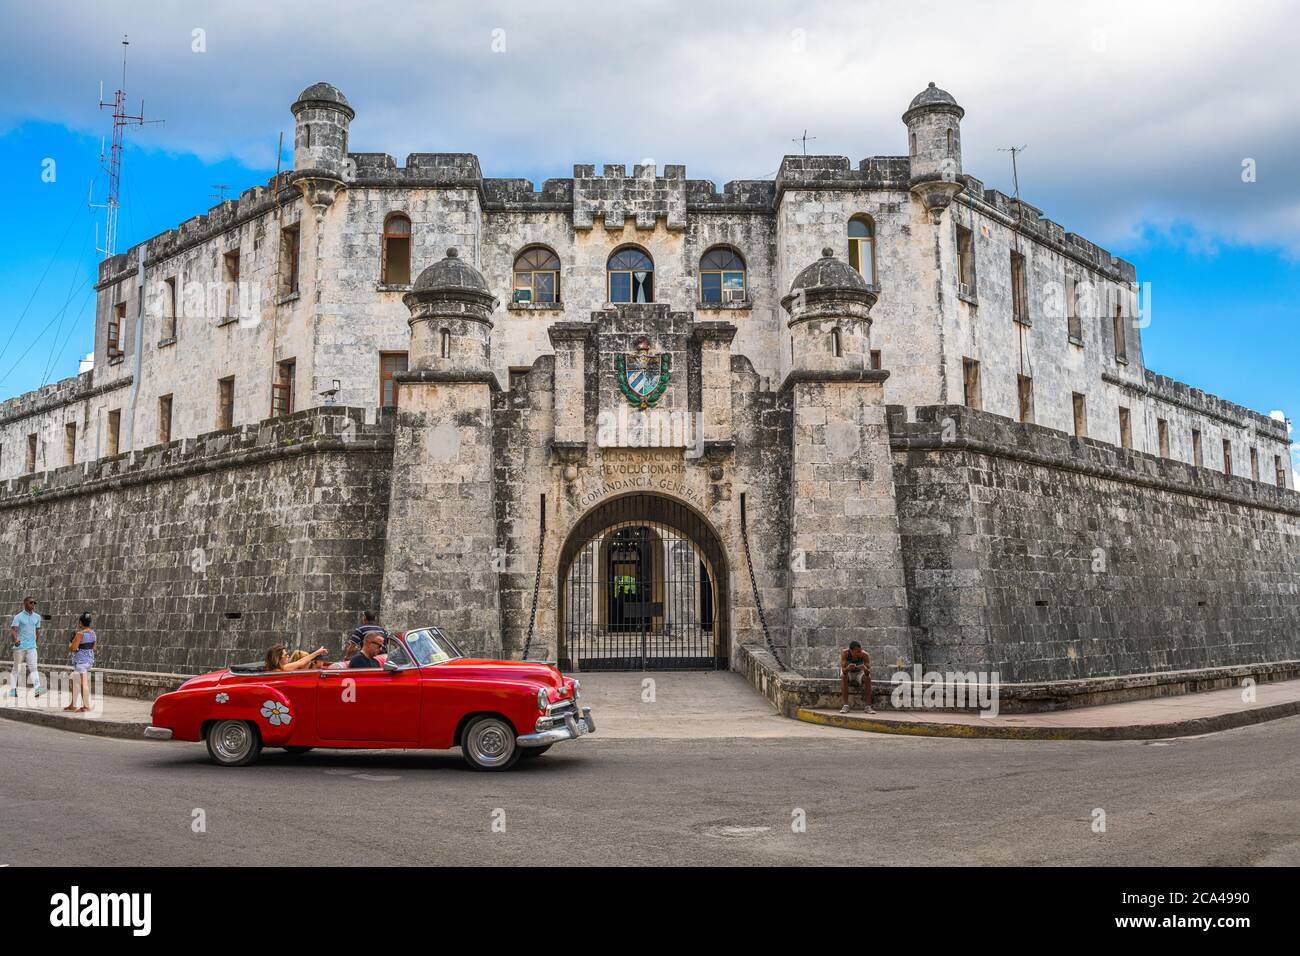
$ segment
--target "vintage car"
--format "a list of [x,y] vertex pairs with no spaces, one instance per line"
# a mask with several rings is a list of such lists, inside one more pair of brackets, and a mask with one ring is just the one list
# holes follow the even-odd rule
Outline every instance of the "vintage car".
[[579,706],[579,681],[564,676],[550,663],[466,658],[436,626],[390,636],[375,668],[326,668],[265,672],[261,663],[235,666],[192,678],[155,701],[145,738],[205,742],[212,761],[228,767],[251,763],[264,747],[278,747],[297,754],[316,748],[379,749],[460,749],[470,766],[481,770],[506,770],[523,757],[538,757],[554,744],[595,731],[589,707]]

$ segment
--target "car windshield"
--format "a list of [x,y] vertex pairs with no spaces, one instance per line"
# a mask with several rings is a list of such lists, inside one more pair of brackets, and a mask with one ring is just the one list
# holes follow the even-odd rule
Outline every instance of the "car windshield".
[[405,640],[420,666],[435,664],[464,656],[454,643],[437,628],[428,628],[406,633]]

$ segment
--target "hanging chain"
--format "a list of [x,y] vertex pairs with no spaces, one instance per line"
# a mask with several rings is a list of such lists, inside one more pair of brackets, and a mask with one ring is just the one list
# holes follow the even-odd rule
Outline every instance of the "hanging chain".
[[754,574],[750,549],[747,535],[746,516],[746,502],[742,496],[740,512],[740,526],[743,546],[754,599],[767,647],[772,656],[783,670],[788,669],[777,650],[771,638],[766,620],[763,606]]
[[539,528],[539,543],[534,585],[531,604],[530,617],[526,640],[523,651],[522,659],[527,660],[530,647],[534,632],[535,620],[539,596],[540,578],[546,537],[545,530],[545,510],[543,505],[541,512]]

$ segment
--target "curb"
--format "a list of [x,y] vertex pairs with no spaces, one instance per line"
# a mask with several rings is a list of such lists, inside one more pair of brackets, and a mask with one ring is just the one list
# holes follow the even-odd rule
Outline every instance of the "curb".
[[144,740],[143,733],[149,722],[120,721],[69,715],[61,712],[53,713],[42,710],[3,706],[0,710],[0,718],[8,719],[62,730],[91,735],[123,739]]
[[852,715],[822,714],[803,707],[797,711],[796,718],[806,722],[845,729],[888,734],[973,739],[1051,740],[1142,740],[1189,736],[1216,732],[1293,716],[1300,714],[1300,701],[1288,701],[1262,707],[1167,723],[1105,726],[1051,727],[928,722],[903,719],[884,719]]

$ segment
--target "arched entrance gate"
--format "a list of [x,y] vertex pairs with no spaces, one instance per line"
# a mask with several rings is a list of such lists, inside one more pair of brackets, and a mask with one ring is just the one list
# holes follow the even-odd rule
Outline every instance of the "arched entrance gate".
[[561,668],[588,670],[704,669],[725,668],[728,662],[728,572],[725,552],[716,533],[702,516],[680,501],[653,494],[634,494],[615,498],[596,506],[578,521],[561,550],[559,565],[558,655]]

